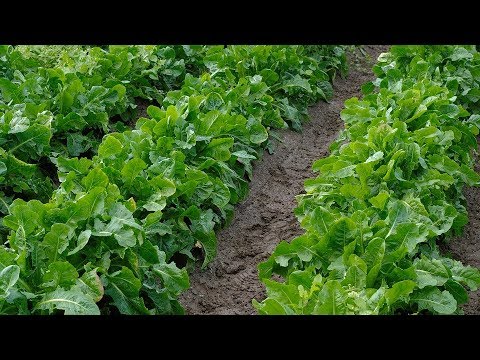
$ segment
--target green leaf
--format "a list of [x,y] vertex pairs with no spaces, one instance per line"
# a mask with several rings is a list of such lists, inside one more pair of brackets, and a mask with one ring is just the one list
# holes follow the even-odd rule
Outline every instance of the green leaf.
[[365,262],[361,258],[354,254],[349,256],[349,266],[346,273],[344,278],[341,283],[342,285],[351,286],[360,289],[364,288],[366,286],[367,274],[367,266]]
[[81,159],[75,158],[69,159],[61,157],[57,159],[58,170],[62,172],[67,173],[71,171],[75,172],[77,174],[86,174],[89,170],[92,164],[91,160],[84,158],[79,158]]
[[260,314],[277,315],[290,315],[294,313],[289,307],[274,299],[268,298],[261,303],[260,303],[254,299],[252,301],[253,306],[257,309]]
[[247,127],[249,131],[249,139],[251,143],[256,144],[260,144],[268,140],[268,133],[266,129],[259,120],[252,116],[250,116],[247,123]]
[[398,225],[404,222],[408,219],[408,214],[407,209],[403,201],[395,201],[390,208],[388,215],[387,220],[389,224],[389,230],[386,236],[388,237],[391,233],[392,234]]
[[13,250],[8,248],[3,245],[0,245],[0,271],[9,266],[14,264],[16,259],[17,255]]
[[75,287],[67,291],[61,288],[59,288],[54,291],[48,293],[36,304],[36,309],[49,311],[49,313],[53,313],[55,309],[63,310],[65,315],[100,315],[100,310],[91,297],[83,293],[81,289],[77,287]]
[[189,288],[190,285],[188,275],[186,269],[181,269],[177,268],[173,262],[169,263],[165,262],[165,252],[160,252],[161,256],[160,263],[154,265],[153,270],[156,274],[160,276],[163,285],[169,292],[175,296],[177,296],[183,291]]
[[149,182],[159,190],[155,193],[165,197],[169,197],[176,193],[176,187],[174,182],[159,175],[150,180]]
[[9,124],[10,125],[10,129],[8,131],[9,134],[13,134],[22,132],[26,131],[29,127],[30,126],[30,122],[28,118],[23,116],[20,114],[14,114]]
[[283,267],[287,267],[290,259],[297,257],[301,260],[307,262],[311,261],[313,257],[318,255],[313,247],[317,242],[314,237],[305,234],[293,239],[291,243],[288,243],[285,241],[280,242],[274,252],[272,256],[274,260],[278,264]]
[[385,291],[385,298],[389,306],[393,305],[399,301],[408,301],[409,297],[408,297],[412,292],[416,286],[416,282],[409,280],[404,280],[394,284],[391,288]]
[[459,262],[455,262],[453,267],[450,269],[452,273],[452,279],[464,284],[469,287],[471,291],[476,291],[480,286],[480,270],[469,266],[464,266]]
[[266,284],[267,295],[269,299],[275,300],[282,304],[287,308],[289,313],[293,313],[295,311],[293,309],[299,305],[300,301],[300,297],[296,286],[287,284],[279,283],[275,281],[267,279],[262,280]]
[[317,302],[312,313],[314,314],[331,315],[342,315],[347,313],[347,294],[341,285],[337,280],[330,280],[325,283],[319,293]]
[[309,217],[305,218],[305,221],[312,222],[313,228],[317,233],[317,234],[321,236],[327,234],[330,228],[331,223],[335,220],[334,216],[325,208],[321,206],[317,206],[312,213],[311,218]]
[[86,294],[92,298],[96,302],[100,301],[103,297],[104,291],[103,285],[100,278],[97,273],[96,269],[93,269],[84,273],[77,281],[82,292]]
[[406,252],[412,253],[415,248],[417,244],[424,242],[427,240],[428,233],[425,227],[421,227],[416,223],[405,222],[397,225],[394,232],[386,238],[387,253],[400,250],[404,247],[408,251]]
[[0,161],[0,175],[1,175],[7,172],[7,167],[3,161]]
[[208,145],[203,152],[205,156],[208,156],[220,161],[226,161],[231,157],[230,148],[233,146],[234,142],[233,138],[216,138],[211,140],[211,141]]
[[84,187],[86,192],[87,192],[91,190],[96,187],[106,187],[108,183],[108,178],[106,174],[100,169],[99,168],[95,168],[89,172],[87,176],[83,178],[81,182]]
[[20,276],[20,270],[19,266],[15,265],[9,265],[5,267],[0,271],[0,300],[7,297],[10,293],[10,289],[15,285],[18,280]]
[[119,154],[122,150],[123,146],[121,142],[113,136],[109,135],[103,140],[98,149],[98,153],[100,157],[105,159]]
[[427,286],[440,286],[445,284],[450,277],[450,275],[448,271],[440,260],[434,259],[427,259],[426,257],[422,257],[422,258],[414,262],[415,271],[417,275],[418,279],[418,287],[422,289]]
[[121,230],[117,230],[114,234],[114,237],[117,241],[120,246],[125,247],[134,247],[136,244],[136,238],[132,229],[119,229]]
[[376,237],[369,241],[368,245],[366,246],[365,251],[363,258],[368,268],[370,269],[374,266],[381,263],[383,259],[385,252],[385,238]]
[[328,247],[333,251],[342,251],[346,245],[350,243],[354,239],[357,232],[357,226],[354,221],[348,218],[343,217],[331,225],[327,234],[328,243]]
[[142,298],[139,297],[139,293],[141,286],[141,282],[133,273],[129,268],[122,267],[122,269],[110,275],[106,274],[103,278],[105,286],[105,293],[112,298],[116,307],[117,307],[121,314],[131,315],[136,314],[149,314],[148,310],[145,306]]
[[69,226],[61,223],[57,223],[52,225],[51,230],[46,234],[44,239],[42,243],[42,246],[48,258],[51,262],[55,262],[59,256],[65,251],[69,244],[69,239],[73,233],[73,229]]
[[68,256],[72,255],[78,252],[84,248],[87,244],[90,238],[92,232],[90,231],[92,230],[84,230],[78,235],[77,240],[77,244],[75,248],[68,252]]
[[23,151],[26,145],[27,145],[36,151],[39,155],[43,153],[44,149],[48,147],[50,143],[50,139],[52,135],[51,131],[47,126],[35,124],[30,127],[25,131],[17,134],[16,135],[20,143],[16,145],[14,149],[22,148]]
[[121,173],[125,183],[130,185],[133,181],[141,172],[143,170],[147,168],[147,165],[142,159],[138,158],[133,158],[124,165],[121,171]]
[[54,290],[58,287],[63,287],[61,288],[68,289],[74,285],[78,277],[78,274],[74,266],[68,262],[64,261],[56,261],[49,264],[48,269],[44,275],[43,275],[41,287]]
[[452,56],[451,54],[451,59],[454,61],[456,61],[464,59],[471,59],[473,58],[473,54],[472,54],[462,47],[456,47],[454,50]]
[[309,83],[307,79],[305,79],[298,75],[296,75],[293,79],[285,81],[282,88],[297,87],[307,91],[309,93],[313,92],[312,91],[312,90]]
[[163,114],[159,107],[151,105],[147,107],[147,114],[152,118],[157,120],[161,120],[164,116],[164,112]]
[[10,207],[10,215],[5,216],[3,219],[3,225],[7,226],[13,230],[17,231],[19,227],[23,227],[25,234],[28,235],[32,233],[35,229],[38,224],[38,214],[34,211],[27,205],[21,204],[14,202]]
[[208,231],[210,232],[203,233],[198,239],[198,240],[201,244],[204,251],[204,260],[202,264],[202,269],[203,269],[216,257],[217,251],[217,241],[215,233],[212,231]]
[[220,108],[224,103],[224,101],[219,93],[215,92],[210,92],[207,96],[205,100],[205,106],[207,110],[212,110]]
[[275,84],[279,79],[279,75],[274,71],[270,69],[262,69],[260,72],[261,77],[262,75],[262,79],[267,85],[271,86]]
[[411,301],[417,303],[419,311],[426,309],[434,313],[443,314],[452,314],[456,311],[457,307],[457,303],[455,299],[447,290],[441,291],[436,287],[427,287],[417,291],[411,296]]
[[385,206],[386,203],[390,197],[390,194],[386,191],[382,190],[375,196],[369,199],[369,201],[372,205],[381,210],[383,210]]
[[458,305],[460,305],[468,302],[468,294],[464,287],[459,282],[449,279],[444,285],[445,289],[454,297],[457,302]]

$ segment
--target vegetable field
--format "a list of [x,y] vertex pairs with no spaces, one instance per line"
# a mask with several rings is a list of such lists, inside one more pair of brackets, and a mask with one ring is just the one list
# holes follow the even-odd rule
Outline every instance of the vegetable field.
[[[468,209],[475,205],[480,176],[474,170],[480,121],[480,55],[473,46],[397,46],[367,49],[371,56],[369,65],[360,69],[351,60],[366,57],[364,48],[341,46],[22,46],[0,46],[0,314],[175,314],[196,313],[317,314],[458,314],[480,284],[478,241]],[[478,314],[479,305],[471,302],[465,310]]]

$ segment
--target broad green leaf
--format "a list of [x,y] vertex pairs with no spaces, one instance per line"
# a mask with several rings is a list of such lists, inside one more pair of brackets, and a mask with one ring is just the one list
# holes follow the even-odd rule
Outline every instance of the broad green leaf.
[[177,296],[183,291],[187,289],[190,285],[188,275],[186,269],[181,269],[177,268],[173,262],[169,263],[165,263],[165,255],[166,254],[162,253],[162,258],[159,264],[154,265],[153,270],[162,279],[162,283],[165,288],[172,294]]
[[54,290],[59,287],[63,288],[67,290],[74,285],[78,277],[78,273],[73,265],[66,261],[56,261],[49,264],[48,269],[42,278],[42,282],[41,287]]
[[262,80],[268,85],[270,86],[276,83],[279,79],[279,75],[274,71],[270,69],[264,69],[260,71],[260,75],[262,76]]
[[460,262],[455,262],[454,266],[450,269],[452,273],[452,279],[464,284],[469,287],[471,291],[476,291],[480,286],[480,270],[469,266],[463,266]]
[[8,248],[4,245],[0,245],[0,271],[9,266],[15,264],[15,260],[17,256],[17,255],[13,250]]
[[299,305],[300,301],[300,297],[296,286],[287,284],[280,283],[267,279],[263,279],[267,290],[267,294],[269,298],[275,300],[291,309],[290,312]]
[[208,145],[203,152],[205,156],[209,156],[217,160],[222,161],[227,161],[231,155],[230,150],[234,143],[233,138],[214,138]]
[[386,241],[387,253],[400,250],[403,246],[409,254],[415,249],[416,245],[427,240],[428,233],[425,227],[421,227],[416,223],[405,222],[400,224],[396,227],[394,232],[390,235],[386,237]]
[[268,133],[266,129],[259,120],[251,116],[248,120],[247,124],[247,128],[249,129],[250,136],[249,134],[249,140],[254,144],[260,144],[268,140]]
[[30,126],[30,122],[28,118],[23,116],[20,114],[15,114],[11,120],[9,124],[10,128],[7,133],[11,134],[18,133],[26,131],[29,127]]
[[90,218],[102,213],[104,208],[105,193],[105,189],[100,187],[95,187],[86,194],[77,200],[77,202],[71,207],[67,213],[68,218],[67,218],[66,222],[76,222]]
[[124,165],[121,171],[121,173],[125,183],[130,185],[133,181],[140,173],[143,170],[147,168],[147,165],[142,159],[138,158],[133,158]]
[[343,217],[331,225],[328,232],[326,236],[328,240],[328,245],[331,250],[336,251],[342,251],[345,246],[350,243],[354,239],[357,232],[357,225],[350,218]]
[[383,190],[382,190],[375,196],[370,198],[369,201],[372,205],[381,210],[383,210],[385,206],[386,203],[390,197],[390,194],[387,192]]
[[320,206],[315,208],[311,216],[306,218],[305,221],[312,222],[313,228],[318,234],[320,236],[327,234],[331,225],[335,218],[326,208]]
[[98,153],[100,157],[105,159],[113,156],[119,154],[122,150],[123,145],[120,141],[113,136],[109,135],[103,140],[98,149]]
[[369,269],[378,264],[381,264],[385,253],[385,238],[376,237],[369,241],[368,245],[366,246],[363,258],[366,264]]
[[104,293],[104,290],[102,282],[95,269],[93,269],[84,273],[77,281],[79,287],[83,292],[89,296],[96,302],[100,301],[103,297]]
[[459,282],[449,279],[445,284],[444,286],[447,291],[454,297],[457,302],[458,305],[460,305],[468,302],[468,294],[464,287]]
[[361,258],[354,254],[349,256],[349,267],[348,267],[344,278],[341,283],[342,285],[347,286],[349,285],[358,289],[362,289],[366,286],[367,274],[367,266]]
[[283,86],[284,88],[295,87],[301,88],[305,90],[309,93],[312,91],[307,79],[305,79],[298,75],[294,75],[296,76],[292,79],[287,81],[285,81]]
[[342,315],[347,313],[347,294],[339,282],[335,280],[331,281],[327,281],[323,286],[318,295],[317,303],[312,313],[314,314],[331,315]]
[[272,298],[268,298],[260,303],[254,299],[252,301],[253,306],[255,307],[260,314],[271,315],[290,315],[294,314],[291,308],[280,302]]
[[450,275],[445,267],[441,261],[436,259],[428,259],[425,257],[423,257],[414,263],[415,269],[418,279],[418,287],[422,289],[427,286],[440,286],[445,284],[450,277]]
[[419,311],[426,309],[434,313],[443,314],[453,314],[457,308],[457,303],[455,299],[447,290],[441,291],[436,287],[427,287],[417,291],[411,295],[411,301],[417,303]]
[[99,309],[92,298],[88,295],[83,293],[81,289],[77,287],[73,287],[69,291],[59,288],[54,291],[48,293],[37,303],[36,308],[40,310],[47,310],[52,314],[56,308],[58,310],[63,310],[65,315],[100,315]]
[[3,225],[4,225],[16,231],[20,226],[23,227],[25,234],[28,235],[32,233],[37,226],[38,214],[31,209],[28,205],[19,204],[19,205],[15,202],[9,207],[10,215],[5,216],[3,219]]
[[58,223],[52,225],[51,230],[46,234],[44,239],[42,243],[42,246],[48,258],[51,262],[55,262],[64,251],[65,251],[69,244],[69,239],[72,235],[73,231],[73,228],[67,225]]
[[108,183],[108,178],[102,170],[98,168],[94,168],[96,169],[91,170],[88,175],[84,178],[81,180],[82,184],[85,188],[86,193],[96,187],[106,187]]
[[5,267],[0,271],[0,300],[6,298],[9,294],[11,289],[17,282],[20,276],[20,268],[16,265],[9,265]]
[[142,298],[139,297],[139,293],[141,286],[141,282],[133,273],[128,267],[122,267],[122,269],[110,275],[106,275],[102,277],[105,288],[105,294],[109,295],[113,300],[120,313],[128,315],[137,314],[149,314],[148,310],[145,306]]
[[176,189],[175,183],[172,181],[163,177],[163,176],[159,175],[150,180],[150,183],[158,189],[159,189],[156,193],[166,197],[172,196],[175,193]]
[[393,305],[399,301],[408,301],[408,298],[416,286],[416,282],[409,280],[406,280],[395,283],[390,289],[385,290],[385,298],[389,306]]
[[77,244],[75,248],[68,252],[68,256],[72,255],[78,252],[84,248],[87,244],[90,238],[92,232],[88,229],[83,231],[78,235],[77,240]]
[[15,146],[15,150],[21,148],[23,151],[27,145],[35,150],[37,154],[41,154],[49,145],[52,134],[50,129],[47,126],[35,124],[24,131],[17,134],[16,135],[20,143]]
[[314,238],[306,234],[296,238],[290,243],[283,241],[279,243],[273,254],[273,257],[276,263],[283,267],[287,267],[290,259],[297,257],[301,260],[306,262],[311,261],[313,257],[318,255],[313,247],[317,242]]
[[114,236],[120,246],[125,247],[134,247],[136,243],[136,238],[134,234],[133,230],[129,229],[119,229],[121,230],[117,230],[114,234]]

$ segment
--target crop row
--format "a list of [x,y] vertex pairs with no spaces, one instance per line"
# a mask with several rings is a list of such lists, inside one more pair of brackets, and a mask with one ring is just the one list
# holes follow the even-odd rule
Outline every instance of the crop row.
[[[346,101],[341,116],[345,123],[345,129],[331,147],[331,155],[315,162],[312,167],[320,175],[305,182],[305,194],[298,196],[298,207],[294,211],[306,232],[289,242],[282,241],[267,261],[259,265],[259,274],[267,289],[267,298],[261,302],[254,301],[255,306],[261,314],[373,314],[418,313],[450,314],[462,312],[458,306],[468,301],[467,289],[476,290],[480,285],[480,271],[440,254],[438,243],[460,233],[468,220],[462,189],[464,185],[479,185],[480,177],[473,170],[472,152],[477,149],[476,136],[479,132],[480,54],[471,46],[394,46],[389,53],[381,55],[374,71],[378,78],[362,87],[363,99],[352,98]],[[272,280],[272,274],[280,275],[283,280]]]
[[[195,261],[195,249],[202,251],[205,266],[216,254],[215,230],[226,223],[231,216],[234,204],[244,197],[248,189],[247,182],[252,172],[252,163],[269,144],[269,129],[291,126],[297,130],[307,115],[307,105],[332,96],[331,79],[337,71],[345,72],[345,55],[341,47],[327,46],[310,47],[292,46],[214,46],[197,49],[192,62],[201,64],[181,73],[183,82],[158,100],[162,107],[150,106],[147,110],[149,118],[139,118],[132,130],[125,125],[110,124],[104,131],[115,130],[93,146],[89,157],[71,157],[67,135],[57,139],[66,139],[66,150],[52,145],[51,136],[22,139],[20,133],[12,133],[12,104],[16,102],[22,107],[36,106],[39,101],[9,98],[8,86],[1,89],[5,110],[0,122],[5,129],[0,135],[13,138],[8,151],[0,150],[0,160],[21,149],[30,160],[36,150],[49,152],[49,158],[58,170],[58,187],[49,195],[48,200],[19,196],[5,206],[6,215],[1,224],[9,233],[0,244],[0,313],[42,314],[62,312],[66,314],[93,314],[117,312],[124,314],[182,313],[177,297],[189,284],[186,268],[178,268],[171,259],[175,257]],[[59,125],[68,113],[71,118],[68,124],[84,124],[77,117],[79,111],[73,104],[90,105],[86,91],[102,92],[100,99],[93,97],[104,124],[114,114],[122,113],[126,109],[107,111],[109,99],[119,99],[120,89],[121,76],[116,74],[114,84],[109,83],[110,75],[100,76],[89,90],[81,84],[92,80],[81,79],[58,89],[82,88],[82,94],[72,98],[65,95],[71,110],[56,112],[53,129],[60,134]],[[76,50],[89,57],[101,52],[102,61],[94,62],[93,68],[119,69],[135,62],[129,54],[138,50],[121,48],[119,52],[127,54],[124,62],[107,59],[116,47],[108,52],[100,49]],[[140,71],[117,70],[129,75],[130,105],[144,85],[145,74],[150,74],[151,63]],[[54,70],[41,67],[24,77],[47,73],[44,89],[55,86],[56,79],[67,79],[71,73],[78,77],[78,71],[62,71],[62,76],[50,78],[51,73],[63,67]],[[11,186],[20,182],[11,175],[16,169],[4,160],[0,165],[0,180]],[[20,76],[5,59],[13,60],[0,55],[0,69],[6,79]],[[59,93],[49,100],[47,107],[52,114],[63,106],[64,93]],[[61,63],[69,69],[77,68],[78,54],[70,57],[62,52]],[[36,124],[28,127],[46,127],[40,114],[46,108],[42,107],[34,113]],[[30,174],[21,174],[28,184],[20,192],[32,189],[28,181],[35,178]],[[80,62],[81,70],[89,74],[89,60]],[[84,129],[75,129],[75,134],[92,138]],[[58,61],[46,54],[35,61]],[[144,90],[139,96],[154,97],[151,91]],[[100,91],[94,86],[113,85]],[[155,66],[153,79],[157,81],[158,70]]]
[[106,48],[74,46],[0,46],[0,160],[0,193],[5,203],[0,206],[0,213],[6,214],[6,207],[15,198],[48,200],[57,182],[54,163],[58,156],[81,156],[90,157],[94,154],[103,135],[112,131],[125,129],[125,125],[135,113],[135,98],[160,101],[168,90],[175,89],[180,86],[188,69],[199,64],[205,50],[201,47],[135,46],[111,46]]

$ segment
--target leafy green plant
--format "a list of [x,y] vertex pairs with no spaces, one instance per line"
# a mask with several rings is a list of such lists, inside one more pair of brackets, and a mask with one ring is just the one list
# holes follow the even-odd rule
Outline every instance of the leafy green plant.
[[[252,301],[261,314],[372,314],[417,313],[449,314],[460,313],[459,305],[468,301],[467,289],[476,290],[480,285],[480,271],[440,255],[436,241],[447,239],[453,233],[460,233],[468,220],[462,189],[464,185],[479,185],[480,177],[472,170],[473,162],[471,151],[477,148],[476,136],[479,132],[476,98],[470,92],[475,93],[479,56],[473,47],[397,46],[381,56],[374,70],[379,79],[363,86],[364,98],[347,100],[341,115],[346,128],[331,147],[332,155],[314,162],[313,169],[321,175],[305,182],[306,193],[298,197],[299,204],[295,212],[306,232],[289,243],[282,241],[267,261],[259,265],[259,274],[267,289],[267,298],[261,302]],[[274,273],[283,277],[283,281],[275,281],[270,278]]]
[[[168,92],[160,102],[162,107],[150,106],[147,110],[149,118],[139,118],[134,128],[118,128],[103,137],[92,157],[70,157],[68,152],[60,151],[50,158],[58,170],[59,186],[46,201],[14,199],[10,205],[5,201],[3,224],[9,231],[0,247],[0,278],[4,293],[0,297],[0,313],[45,314],[62,312],[66,314],[93,314],[119,312],[123,314],[167,314],[184,312],[176,298],[189,285],[186,269],[179,269],[172,260],[174,254],[181,254],[192,261],[196,260],[192,249],[202,249],[204,267],[216,254],[215,230],[229,221],[234,205],[246,195],[253,162],[268,144],[269,127],[280,128],[288,126],[283,117],[297,129],[305,117],[307,105],[321,98],[326,99],[331,96],[330,73],[344,62],[326,61],[330,50],[324,48],[321,62],[309,56],[302,47],[274,46],[234,46],[225,48],[212,46],[203,48],[189,47],[175,48],[175,54],[191,58],[191,64],[198,64],[200,57],[205,65],[186,75],[179,89]],[[138,80],[132,91],[143,89],[141,83],[144,75],[141,71]],[[113,71],[128,72],[117,68],[124,62],[111,60]],[[108,106],[108,96],[99,101],[100,106]],[[330,56],[337,56],[341,48],[334,47]],[[69,67],[78,67],[87,60],[79,63],[67,62]],[[111,47],[110,54],[128,50]],[[95,69],[98,63],[94,61],[85,69]],[[43,146],[52,145],[52,141],[46,141]],[[7,164],[4,169],[11,171]]]

